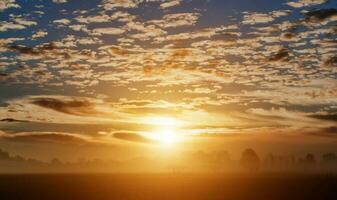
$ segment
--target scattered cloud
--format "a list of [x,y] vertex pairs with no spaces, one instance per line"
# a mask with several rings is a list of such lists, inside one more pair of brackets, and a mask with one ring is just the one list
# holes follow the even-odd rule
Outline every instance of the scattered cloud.
[[39,31],[37,32],[32,35],[32,39],[35,39],[42,38],[48,35],[48,32],[43,31]]
[[97,28],[93,30],[93,35],[119,35],[124,33],[125,31],[125,30],[118,28]]
[[137,7],[140,2],[142,2],[143,1],[135,0],[103,0],[102,5],[104,9],[109,10],[117,8],[133,8]]
[[198,13],[177,13],[173,14],[165,14],[161,20],[153,20],[148,23],[153,24],[165,28],[175,27],[186,26],[191,26],[196,24],[198,19],[199,19],[200,14]]
[[160,4],[160,6],[163,10],[164,9],[175,6],[179,5],[181,2],[181,0],[169,0],[171,1],[167,1]]
[[274,12],[266,13],[252,13],[244,12],[244,14],[242,23],[245,24],[251,24],[249,25],[264,23],[268,23],[274,21],[276,18],[281,17],[288,15],[288,11],[272,11]]
[[64,18],[62,19],[58,19],[53,21],[53,23],[66,25],[70,24],[71,21],[68,19]]
[[292,7],[297,8],[309,6],[322,4],[327,2],[329,0],[299,0],[295,1],[290,1],[286,3],[288,5]]
[[58,4],[67,3],[67,0],[51,0],[55,3]]
[[289,53],[287,49],[282,49],[280,50],[275,54],[271,57],[270,56],[269,61],[273,61],[288,60],[289,58]]
[[20,8],[20,5],[17,4],[15,0],[1,0],[0,3],[0,12],[7,9],[12,8]]
[[[29,127],[31,123],[50,124],[104,124],[115,130],[113,126],[123,126],[108,138],[143,143],[152,143],[142,132],[142,128],[151,129],[142,122],[142,117],[164,115],[175,117],[189,124],[196,133],[215,133],[219,134],[244,132],[253,133],[271,128],[287,132],[314,130],[334,130],[336,103],[336,29],[335,24],[337,12],[332,3],[322,0],[309,0],[287,1],[287,5],[298,9],[284,10],[281,2],[278,9],[269,8],[262,12],[252,8],[239,13],[221,12],[213,8],[215,2],[209,1],[198,5],[192,1],[170,0],[103,0],[99,5],[88,8],[83,7],[73,10],[74,1],[54,1],[55,10],[59,15],[49,15],[48,10],[50,5],[42,1],[30,11],[25,2],[10,0],[0,1],[0,9],[5,18],[0,23],[0,77],[1,86],[9,93],[0,99],[0,108],[1,124],[25,126]],[[50,133],[42,135],[16,134],[16,138],[32,138],[42,140],[51,140],[55,137],[65,140],[73,135]],[[24,8],[20,14],[10,13],[14,8]]]
[[337,19],[337,13],[337,9],[331,8],[328,9],[314,10],[313,10],[306,13],[304,14],[307,16],[306,20],[312,22],[321,22],[333,17],[336,17],[335,19]]
[[24,19],[24,18],[19,17],[15,17],[10,21],[1,21],[0,24],[0,32],[5,32],[11,30],[20,30],[25,29],[30,26],[34,26],[37,25],[37,22]]

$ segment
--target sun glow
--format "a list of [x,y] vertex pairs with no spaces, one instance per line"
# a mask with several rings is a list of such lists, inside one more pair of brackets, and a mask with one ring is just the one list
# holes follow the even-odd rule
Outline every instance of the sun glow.
[[151,134],[151,138],[158,142],[158,144],[165,147],[174,145],[182,140],[182,137],[180,133],[179,135],[179,128],[184,125],[182,121],[175,118],[158,116],[154,117],[151,116],[144,119],[145,124],[149,124],[153,125],[154,130]]
[[170,127],[177,127],[182,126],[183,122],[177,119],[169,117],[161,117],[155,116],[157,117],[149,117],[145,119],[145,123],[150,124],[157,126]]
[[155,133],[154,138],[156,140],[161,144],[166,146],[170,146],[180,141],[181,138],[178,135],[174,130],[166,129],[167,130],[162,130]]

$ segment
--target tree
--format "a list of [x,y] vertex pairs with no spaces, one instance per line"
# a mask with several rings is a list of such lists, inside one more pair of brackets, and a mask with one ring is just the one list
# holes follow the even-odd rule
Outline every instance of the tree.
[[310,154],[307,154],[305,158],[305,162],[308,164],[314,164],[316,161],[315,156],[313,154],[309,153]]
[[0,160],[9,160],[10,158],[10,156],[8,152],[6,152],[1,149],[0,150]]
[[51,164],[55,166],[61,165],[62,163],[59,159],[55,158],[54,157],[51,161]]
[[328,163],[337,163],[337,157],[335,153],[326,153],[328,154],[324,154],[322,157],[323,162]]
[[246,149],[242,152],[241,161],[240,159],[240,164],[246,169],[250,171],[257,171],[259,169],[260,165],[260,159],[257,154],[253,149]]

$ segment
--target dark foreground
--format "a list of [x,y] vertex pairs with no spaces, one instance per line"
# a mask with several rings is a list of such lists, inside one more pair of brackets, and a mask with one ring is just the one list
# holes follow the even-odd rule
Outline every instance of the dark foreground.
[[251,174],[247,175],[239,174],[137,174],[109,174],[87,175],[73,175],[66,174],[62,175],[0,175],[0,200],[14,200],[18,199],[27,200],[31,199],[38,200],[102,200],[106,199],[117,200],[125,200],[129,199],[136,200],[200,200],[198,199],[209,200],[223,199],[230,200],[255,200],[259,199],[263,200],[310,199],[315,199],[319,200],[328,199],[337,199],[337,177],[330,175],[317,175]]

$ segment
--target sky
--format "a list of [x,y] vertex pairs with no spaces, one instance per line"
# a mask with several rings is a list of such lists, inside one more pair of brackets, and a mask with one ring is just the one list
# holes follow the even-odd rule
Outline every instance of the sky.
[[337,72],[337,1],[332,0],[123,0],[0,0],[0,147],[16,154],[46,160],[56,157],[68,160],[84,157],[112,158],[154,154],[161,151],[226,149],[237,153],[246,147],[252,147],[261,152],[277,151],[291,153],[337,151]]

